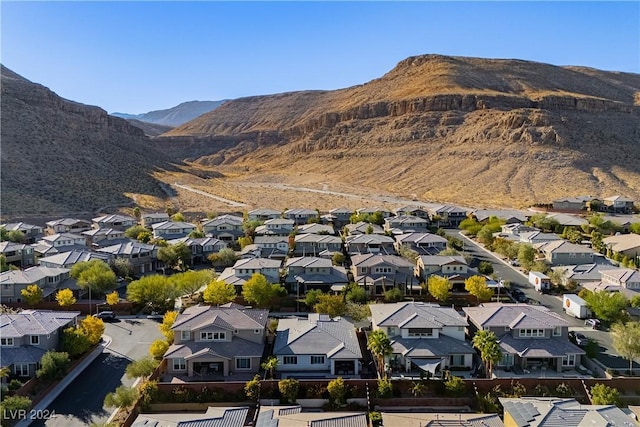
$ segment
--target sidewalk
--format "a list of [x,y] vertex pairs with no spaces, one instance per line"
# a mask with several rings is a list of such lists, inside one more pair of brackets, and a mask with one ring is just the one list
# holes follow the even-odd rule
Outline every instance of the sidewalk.
[[[100,356],[103,352],[110,344],[112,340],[109,336],[103,335],[103,342],[97,347],[87,356],[71,371],[36,405],[27,414],[37,414],[41,413],[65,390],[67,386],[81,374],[96,358]],[[16,425],[16,427],[26,427],[30,425],[33,420],[28,418],[19,421]]]

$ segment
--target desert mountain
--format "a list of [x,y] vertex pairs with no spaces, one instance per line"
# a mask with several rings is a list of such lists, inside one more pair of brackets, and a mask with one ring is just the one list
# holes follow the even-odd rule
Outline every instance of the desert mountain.
[[136,119],[126,119],[129,123],[138,128],[142,130],[146,136],[153,137],[158,136],[167,132],[174,128],[173,127],[154,123],[146,122],[141,121]]
[[33,214],[45,214],[49,216],[71,212],[91,212],[102,207],[116,207],[132,202],[124,193],[163,196],[162,189],[152,175],[155,171],[172,167],[167,157],[155,149],[143,132],[123,119],[111,116],[101,109],[63,99],[44,86],[31,82],[3,66],[1,72],[1,199],[0,211],[3,216]]
[[181,125],[196,118],[201,115],[215,109],[227,100],[221,100],[219,101],[191,101],[182,103],[172,108],[161,110],[157,110],[137,115],[124,113],[112,113],[114,116],[126,119],[130,119],[173,127]]
[[324,182],[348,182],[373,190],[388,191],[400,195],[414,195],[423,200],[448,201],[483,206],[520,206],[549,201],[556,197],[583,194],[602,196],[620,194],[640,200],[640,75],[597,70],[583,67],[564,67],[519,60],[505,60],[425,55],[407,58],[382,77],[361,85],[334,91],[309,91],[250,97],[229,101],[213,111],[175,128],[156,140],[170,154],[181,159],[187,158],[204,165],[229,165],[254,177],[262,175],[285,182],[309,182],[304,176],[322,177]]

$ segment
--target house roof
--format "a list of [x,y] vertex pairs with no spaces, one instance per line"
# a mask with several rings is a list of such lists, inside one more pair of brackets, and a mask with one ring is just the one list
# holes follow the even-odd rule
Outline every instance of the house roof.
[[360,208],[355,211],[359,214],[373,214],[377,212],[378,212],[390,214],[392,213],[388,210],[383,208],[375,207],[366,207],[364,208]]
[[56,233],[56,234],[44,236],[42,240],[46,242],[54,242],[65,239],[76,240],[83,240],[84,242],[84,237],[81,235],[76,234],[72,233]]
[[267,208],[257,208],[259,209],[255,209],[248,212],[248,215],[260,216],[267,215],[280,215],[281,211],[273,209]]
[[241,217],[233,215],[222,215],[212,219],[205,219],[201,221],[202,225],[207,227],[220,225],[225,224],[242,225],[245,220]]
[[488,219],[492,217],[496,217],[504,220],[515,219],[521,222],[525,222],[531,215],[531,213],[517,210],[498,210],[482,209],[478,209],[473,211],[473,215],[476,217],[477,221],[481,222]]
[[96,259],[108,262],[110,258],[108,254],[96,252],[74,250],[74,251],[63,252],[51,256],[39,258],[39,263],[49,263],[63,266],[77,264],[75,263]]
[[634,200],[623,196],[617,195],[609,197],[603,199],[604,201],[608,201],[615,202],[615,201],[628,203],[629,202],[634,202]]
[[544,242],[534,245],[535,248],[545,253],[554,253],[558,254],[571,253],[589,253],[593,254],[595,252],[590,248],[584,246],[572,243],[562,240],[556,240]]
[[342,242],[341,238],[333,235],[317,234],[297,234],[295,237],[295,243],[306,243],[308,242],[313,243],[336,244],[341,244]]
[[268,310],[230,307],[221,307],[198,305],[186,308],[176,319],[172,327],[175,330],[188,330],[192,331],[214,325],[224,329],[262,329],[266,326],[268,314]]
[[298,226],[298,234],[328,234],[332,235],[335,234],[334,228],[331,226],[322,224],[313,223],[309,224],[305,224]]
[[391,344],[393,349],[393,353],[401,354],[406,357],[415,358],[441,358],[451,354],[474,354],[475,351],[470,344],[463,340],[460,340],[441,334],[437,338],[419,339],[404,339],[399,336],[391,338]]
[[334,214],[352,214],[354,211],[351,209],[343,207],[338,207],[340,208],[336,208],[329,210],[329,213]]
[[382,412],[382,417],[384,425],[392,426],[413,427],[505,427],[498,414],[456,413],[428,413],[406,412],[400,413],[386,412]]
[[164,358],[183,358],[189,360],[196,359],[203,356],[215,356],[231,360],[236,357],[261,357],[264,351],[264,344],[247,340],[236,336],[234,336],[231,341],[221,341],[217,342],[205,341],[188,341],[178,344],[172,344],[164,354]]
[[428,220],[417,216],[407,215],[402,215],[386,218],[385,219],[385,223],[395,226],[404,225],[408,225],[410,226],[416,224],[428,224],[429,222]]
[[22,222],[19,222],[15,223],[8,223],[0,226],[2,228],[9,231],[14,230],[26,232],[25,231],[35,230],[38,231],[42,231],[42,227]]
[[414,233],[408,233],[397,235],[395,237],[396,241],[401,244],[410,243],[416,245],[423,245],[437,243],[443,244],[447,244],[447,239],[436,234],[428,233],[423,233],[418,232]]
[[163,219],[167,220],[171,217],[166,213],[162,212],[157,212],[159,213],[150,213],[142,214],[141,217],[143,219]]
[[396,241],[392,237],[381,234],[355,234],[347,236],[345,240],[348,245],[358,245],[356,244],[365,245],[370,245],[374,244],[377,245],[386,243],[388,244],[392,244]]
[[250,258],[248,259],[241,259],[237,261],[232,268],[235,270],[240,269],[255,269],[274,268],[280,268],[281,264],[281,261],[272,259],[264,258]]
[[3,253],[13,251],[23,250],[29,246],[21,243],[17,243],[9,241],[3,241],[1,242],[0,243],[0,253]]
[[222,273],[219,275],[218,279],[224,282],[224,283],[236,286],[242,286],[246,282],[246,278],[240,277],[236,275],[233,268],[229,267],[224,269]]
[[233,407],[227,408],[213,407],[209,407],[205,414],[197,413],[199,414],[176,413],[140,414],[131,426],[135,427],[243,427],[245,423],[249,408],[247,407]]
[[167,243],[170,244],[184,243],[187,247],[196,246],[213,246],[221,244],[224,246],[227,246],[227,243],[213,237],[193,238],[186,236],[185,237],[174,239],[168,240]]
[[127,222],[136,222],[136,219],[132,217],[118,214],[109,214],[111,215],[106,215],[98,217],[92,219],[93,222],[100,223],[104,223]]
[[428,304],[420,302],[401,302],[392,304],[369,304],[372,319],[377,326],[390,326],[420,328],[431,328],[440,329],[446,326],[467,326],[467,322],[465,318],[452,308],[448,307],[443,307],[436,304]]
[[3,347],[0,353],[0,367],[6,367],[18,364],[38,364],[43,356],[47,351],[46,349],[28,345],[24,345],[17,347]]
[[412,268],[415,264],[404,258],[396,255],[367,254],[360,254],[351,256],[352,265],[358,267],[370,267],[380,265],[392,265],[398,267]]
[[518,427],[579,427],[592,426],[596,427],[617,426],[630,426],[637,425],[637,422],[615,405],[583,405],[572,398],[538,397],[505,398],[500,397],[499,399],[504,408],[505,415],[508,414]]
[[522,304],[487,303],[476,307],[464,307],[463,309],[472,323],[481,328],[490,327],[509,327],[513,329],[528,328],[553,328],[557,327],[568,326],[568,322],[558,314],[551,311],[547,307]]
[[552,233],[544,233],[538,230],[528,232],[520,233],[520,241],[550,241],[563,240],[558,234]]
[[28,335],[45,335],[50,334],[74,321],[81,312],[50,311],[40,310],[24,310],[16,314],[0,314],[0,336],[5,337],[12,337],[16,338]]
[[571,265],[565,266],[553,267],[552,270],[557,271],[561,271],[566,278],[574,280],[580,283],[587,281],[599,281],[601,278],[600,270],[612,269],[612,265],[608,264],[602,264],[590,263],[592,264]]
[[640,272],[636,270],[625,268],[615,268],[613,269],[604,269],[600,270],[601,276],[609,276],[613,277],[617,281],[622,283],[633,282],[640,282]]
[[466,259],[462,256],[440,256],[436,255],[434,256],[420,256],[419,258],[424,266],[437,266],[441,267],[445,265],[455,264],[456,265],[467,265]]
[[193,230],[197,227],[191,223],[184,222],[164,221],[159,223],[152,224],[151,226],[154,231],[161,230],[168,230],[172,229],[185,230]]
[[146,244],[136,241],[129,241],[129,242],[113,245],[98,249],[99,252],[103,252],[108,253],[115,255],[126,255],[139,254],[142,252],[151,252],[156,249],[156,245],[150,245]]
[[561,213],[548,214],[546,218],[555,219],[560,225],[569,226],[581,226],[589,223],[583,218],[579,217],[579,216]]
[[611,249],[616,252],[620,252],[633,249],[640,249],[640,235],[631,233],[633,234],[622,234],[620,235],[607,237],[602,240],[605,245],[608,246],[610,245]]
[[54,277],[68,272],[71,270],[67,268],[35,266],[23,270],[10,270],[0,273],[0,284],[27,285],[35,283],[47,277]]
[[286,236],[268,235],[258,235],[260,236],[255,236],[254,240],[254,244],[259,245],[267,244],[271,243],[273,244],[282,243],[287,243],[288,245],[288,237]]
[[263,225],[271,225],[275,224],[284,225],[290,225],[292,228],[294,224],[294,220],[286,218],[275,218],[267,220],[266,220]]
[[317,210],[305,208],[292,208],[294,209],[289,209],[284,212],[285,215],[297,215],[314,216],[318,214]]
[[316,257],[293,257],[287,259],[285,263],[285,268],[294,267],[302,267],[329,268],[333,266],[331,259]]
[[93,229],[85,231],[81,233],[84,236],[88,236],[93,237],[102,235],[106,236],[113,235],[119,235],[124,236],[124,231],[111,228],[96,228],[98,229]]
[[466,214],[468,210],[467,209],[456,206],[450,205],[442,205],[438,206],[435,206],[427,209],[430,213],[431,212],[438,214],[442,213],[446,213],[451,214],[451,213]]
[[280,319],[277,329],[273,353],[279,355],[322,354],[334,359],[360,359],[362,356],[354,325],[342,318],[331,318],[326,314],[310,313],[308,319],[294,318]]
[[382,227],[376,224],[367,223],[362,221],[354,224],[348,224],[344,226],[348,230],[348,234],[366,234],[367,230],[371,227],[371,234],[385,234],[385,233]]
[[79,223],[85,224],[87,227],[91,227],[91,222],[86,220],[71,218],[61,218],[63,219],[58,219],[46,222],[46,226],[53,227],[57,225],[70,226],[71,226],[75,225]]
[[515,338],[510,334],[504,334],[499,340],[499,345],[503,352],[510,354],[516,354],[521,357],[530,358],[550,358],[561,357],[568,354],[586,354],[584,350],[570,342],[565,338],[557,337],[553,337],[549,339],[543,339],[531,338],[529,339]]
[[365,413],[359,412],[302,412],[300,406],[261,406],[256,422],[256,426],[261,427],[366,427],[369,425]]

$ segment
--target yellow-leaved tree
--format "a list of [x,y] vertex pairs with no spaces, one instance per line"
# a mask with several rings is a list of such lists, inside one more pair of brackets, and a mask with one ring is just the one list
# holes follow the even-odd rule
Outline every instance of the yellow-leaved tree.
[[76,303],[76,299],[73,294],[71,290],[67,288],[68,289],[63,289],[59,290],[56,294],[56,300],[61,307],[64,307],[72,305]]

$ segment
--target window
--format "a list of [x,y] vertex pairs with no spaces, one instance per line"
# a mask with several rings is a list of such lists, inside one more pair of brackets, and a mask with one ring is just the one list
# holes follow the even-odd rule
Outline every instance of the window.
[[396,335],[397,334],[396,327],[391,326],[389,327],[388,328],[388,336],[391,337]]
[[325,362],[325,356],[321,355],[312,355],[310,358],[310,363],[313,364],[324,364]]
[[283,364],[286,365],[293,365],[297,364],[297,356],[284,356],[283,359]]
[[392,268],[390,267],[378,267],[374,268],[374,273],[392,273]]
[[226,332],[201,332],[201,340],[204,341],[217,341],[226,340]]
[[29,376],[29,365],[27,364],[16,364],[14,368],[15,372],[16,375],[22,377]]
[[553,331],[553,336],[561,336],[562,334],[561,327],[555,327]]
[[519,336],[522,337],[544,337],[544,330],[542,329],[520,329],[519,332]]
[[173,370],[176,371],[181,371],[186,370],[186,360],[183,358],[177,358],[173,359]]
[[251,359],[249,358],[237,358],[236,361],[236,369],[251,369]]
[[40,343],[39,336],[37,335],[31,335],[30,340],[31,345],[39,345]]
[[12,338],[0,338],[0,346],[13,346],[14,344],[14,339]]
[[181,330],[181,340],[184,341],[190,340],[191,336],[190,331],[186,330],[187,331],[183,330],[182,332]]
[[576,361],[575,354],[569,354],[562,357],[562,366],[574,366]]
[[464,366],[465,364],[465,356],[463,355],[451,355],[450,360],[450,365],[453,366]]
[[409,328],[408,332],[408,336],[411,337],[429,337],[433,336],[433,329],[431,328]]
[[499,366],[512,366],[514,363],[514,355],[512,354],[507,353],[503,353],[502,358],[499,363]]

